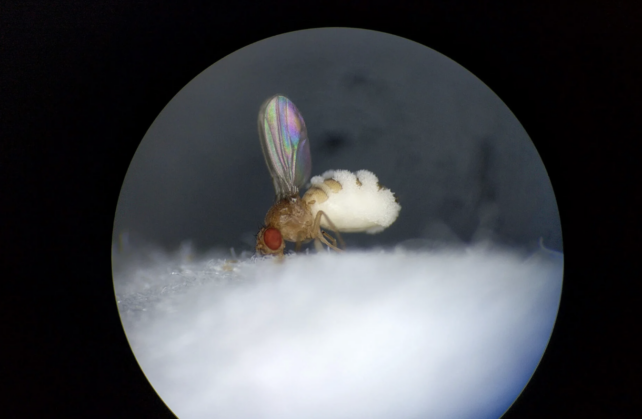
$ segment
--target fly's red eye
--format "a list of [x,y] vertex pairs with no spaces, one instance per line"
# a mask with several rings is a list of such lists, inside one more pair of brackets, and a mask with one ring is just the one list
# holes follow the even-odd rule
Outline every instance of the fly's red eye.
[[281,234],[279,230],[275,228],[267,228],[264,233],[263,239],[268,248],[272,250],[277,250],[281,246],[282,242],[282,238]]

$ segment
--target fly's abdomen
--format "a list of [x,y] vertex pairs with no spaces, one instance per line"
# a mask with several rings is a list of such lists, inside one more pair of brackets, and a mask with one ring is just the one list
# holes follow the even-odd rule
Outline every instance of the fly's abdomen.
[[[330,170],[320,176],[316,176],[311,179],[311,187],[302,198],[308,205],[314,217],[321,210],[327,215],[340,232],[364,232],[372,234],[380,232],[391,225],[397,218],[401,208],[392,192],[378,183],[378,178],[372,172],[361,170],[355,173],[344,170]],[[330,229],[329,225],[323,216],[320,223],[323,228]]]

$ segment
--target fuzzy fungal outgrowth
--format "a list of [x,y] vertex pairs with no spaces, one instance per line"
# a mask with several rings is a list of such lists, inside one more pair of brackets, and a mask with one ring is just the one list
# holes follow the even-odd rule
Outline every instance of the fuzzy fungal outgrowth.
[[[334,224],[340,232],[364,232],[372,234],[380,232],[391,225],[397,219],[401,207],[391,190],[380,185],[375,174],[366,170],[361,170],[354,173],[344,170],[330,170],[320,176],[316,176],[311,179],[311,186],[303,198],[310,208],[314,217],[318,211],[323,211]],[[321,223],[322,228],[331,228],[323,217]]]

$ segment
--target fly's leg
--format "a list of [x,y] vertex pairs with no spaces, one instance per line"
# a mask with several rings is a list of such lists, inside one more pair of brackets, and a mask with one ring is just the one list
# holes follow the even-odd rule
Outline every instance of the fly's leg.
[[336,247],[337,246],[337,242],[335,238],[325,231],[321,230],[321,234]]
[[[320,228],[320,219],[319,214],[322,214],[325,218],[328,223],[333,231],[337,236],[337,238],[342,247],[345,248],[346,246],[338,230],[330,218],[322,211],[317,212],[317,217],[319,217],[319,230]],[[329,234],[325,232],[321,232],[328,238]],[[333,240],[335,246],[336,248],[336,242],[337,241]]]
[[345,244],[341,238],[340,234],[335,226],[326,214],[322,211],[318,211],[316,215],[312,229],[314,233],[315,239],[315,248],[318,250],[321,245],[317,246],[317,241],[321,241],[329,247],[338,252],[341,252],[342,250],[336,246],[336,241],[333,239],[334,244],[331,244],[326,238],[327,233],[321,231],[320,224],[321,216],[325,216],[333,231],[335,231],[339,240],[343,247],[345,247]]
[[320,240],[319,240],[318,236],[320,236],[319,232],[320,230],[320,222],[322,211],[319,211],[316,216],[312,228],[312,230],[314,238],[314,244],[315,248],[319,253],[323,251],[323,247]]
[[301,241],[297,241],[295,245],[295,249],[294,249],[296,253],[299,253],[301,249],[302,242]]
[[321,234],[318,237],[318,239],[329,247],[338,252],[343,252],[343,250],[333,245]]

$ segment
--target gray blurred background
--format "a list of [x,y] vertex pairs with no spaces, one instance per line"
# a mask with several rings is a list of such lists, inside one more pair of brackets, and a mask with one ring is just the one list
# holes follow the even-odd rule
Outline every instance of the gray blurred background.
[[545,246],[562,252],[561,228],[554,194],[543,164],[531,140],[511,111],[486,85],[461,66],[434,50],[400,37],[373,31],[331,28],[288,33],[247,46],[207,68],[180,91],[162,111],[144,137],[130,165],[120,194],[114,225],[114,240],[120,250],[146,241],[170,250],[189,240],[200,250],[223,248],[249,249],[275,194],[262,154],[257,132],[257,114],[262,101],[278,92],[290,98],[303,113],[311,144],[312,176],[330,169],[369,170],[378,175],[380,182],[396,193],[402,208],[398,221],[378,235],[344,234],[344,238],[351,247],[435,242],[461,244],[487,240],[523,248],[534,248],[541,237]]

